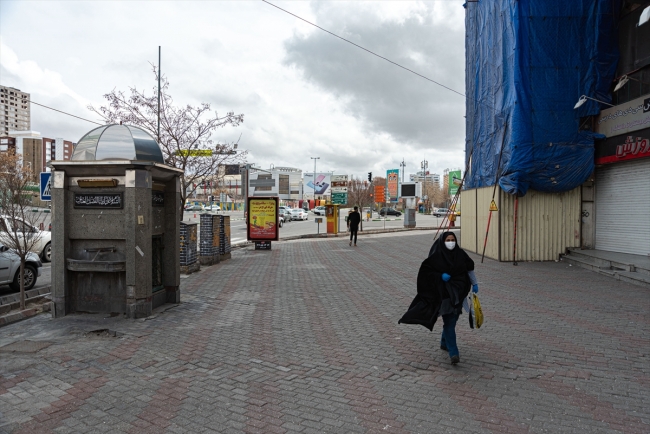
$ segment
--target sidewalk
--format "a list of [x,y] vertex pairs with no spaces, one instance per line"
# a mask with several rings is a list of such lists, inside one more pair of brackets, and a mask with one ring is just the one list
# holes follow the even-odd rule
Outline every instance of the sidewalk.
[[97,315],[75,315],[55,320],[44,314],[0,328],[0,433],[58,432],[188,432],[341,433],[360,432],[415,433],[526,433],[531,432],[650,433],[650,304],[648,291],[565,263],[500,263],[474,256],[486,324],[480,330],[469,330],[465,314],[459,320],[458,330],[461,364],[450,366],[448,355],[439,349],[440,323],[430,332],[422,327],[396,324],[415,294],[417,268],[426,255],[434,232],[419,231],[360,236],[357,248],[349,247],[345,238],[309,239],[273,243],[273,251],[254,251],[251,246],[233,251],[231,259],[182,279],[181,305],[165,305],[144,321]]

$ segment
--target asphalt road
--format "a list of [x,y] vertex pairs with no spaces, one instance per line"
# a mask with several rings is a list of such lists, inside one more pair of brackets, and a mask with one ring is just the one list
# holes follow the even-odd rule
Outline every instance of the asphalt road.
[[[307,220],[303,221],[295,221],[285,222],[284,226],[280,229],[280,239],[287,237],[321,233],[326,233],[325,217],[320,225],[315,222],[315,218],[319,217],[310,212]],[[243,212],[239,211],[225,213],[231,216],[231,243],[236,244],[246,240],[246,226]],[[381,219],[377,213],[373,213],[373,218],[368,222],[365,218],[362,224],[363,229],[398,228],[403,227],[404,223],[403,216],[398,217],[390,216],[386,219]],[[439,226],[442,222],[444,218],[430,215],[416,214],[416,225],[428,227]],[[200,213],[186,212],[184,216],[184,221],[200,222]],[[340,222],[340,232],[345,232],[346,226],[344,215],[347,215],[347,209],[343,209],[341,213]],[[460,216],[456,222],[456,226],[460,226]]]

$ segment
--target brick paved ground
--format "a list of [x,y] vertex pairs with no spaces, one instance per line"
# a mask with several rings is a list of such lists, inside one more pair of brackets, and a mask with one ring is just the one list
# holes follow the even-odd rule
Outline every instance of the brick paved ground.
[[[343,239],[293,241],[273,244],[273,252],[235,251],[232,259],[183,279],[182,304],[163,308],[146,321],[85,315],[53,320],[44,314],[0,329],[0,400],[0,432],[20,433],[115,432],[141,433],[214,432],[312,433],[321,432],[456,433],[597,432],[650,433],[650,340],[650,295],[646,290],[561,263],[499,263],[489,260],[477,267],[486,322],[481,330],[470,330],[463,315],[458,325],[461,364],[451,366],[447,354],[438,349],[440,324],[430,333],[422,327],[396,324],[413,297],[416,272],[430,245],[431,233],[361,236],[358,249],[350,248]],[[18,342],[20,352],[7,352],[12,342]],[[119,333],[87,333],[100,328]]]

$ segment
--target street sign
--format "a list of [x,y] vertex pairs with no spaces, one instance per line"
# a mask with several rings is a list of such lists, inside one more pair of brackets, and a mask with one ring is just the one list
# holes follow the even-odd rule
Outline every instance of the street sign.
[[40,172],[40,200],[45,201],[51,201],[51,178],[52,172]]
[[330,182],[331,180],[333,186],[335,182],[343,182],[347,183],[348,179],[348,175],[331,175]]
[[375,186],[374,190],[375,196],[375,200],[374,198],[375,203],[383,203],[386,201],[385,194],[385,187],[383,186]]
[[348,196],[346,192],[332,192],[332,196],[331,198],[332,204],[337,205],[345,205],[348,199],[347,195]]
[[331,192],[334,193],[347,193],[348,191],[348,187],[333,187],[332,185],[331,190]]

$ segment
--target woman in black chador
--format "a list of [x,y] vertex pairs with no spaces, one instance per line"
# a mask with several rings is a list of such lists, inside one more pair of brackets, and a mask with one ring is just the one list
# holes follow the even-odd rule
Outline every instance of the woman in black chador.
[[439,315],[443,318],[443,328],[440,347],[449,353],[452,365],[460,362],[459,352],[456,342],[455,326],[462,309],[463,300],[467,297],[471,288],[474,293],[478,293],[478,286],[474,271],[474,263],[464,250],[459,247],[454,232],[444,232],[434,243],[430,250],[428,258],[424,260],[420,267],[417,279],[417,295],[404,316],[400,319],[398,323],[415,324],[421,324],[431,331]]

